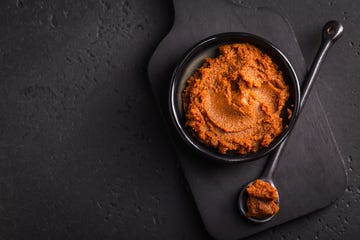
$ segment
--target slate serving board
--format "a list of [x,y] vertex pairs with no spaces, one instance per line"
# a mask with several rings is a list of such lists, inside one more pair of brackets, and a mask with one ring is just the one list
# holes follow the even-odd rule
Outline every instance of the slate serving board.
[[246,32],[255,34],[267,39],[280,49],[287,56],[294,67],[300,81],[305,78],[306,69],[303,57],[294,34],[287,21],[275,11],[267,7],[246,8],[226,0],[174,0],[175,20],[172,28],[155,51],[149,63],[148,70],[149,80],[176,151],[176,156],[180,162],[207,231],[216,239],[237,239],[245,237],[320,209],[330,204],[343,194],[346,184],[346,175],[343,163],[326,117],[314,87],[301,116],[290,137],[275,174],[274,181],[278,188],[281,201],[281,209],[278,215],[270,222],[263,224],[250,223],[240,216],[237,206],[237,200],[239,192],[246,183],[260,176],[266,161],[266,157],[252,162],[232,164],[221,164],[208,161],[196,154],[181,142],[171,123],[168,105],[168,91],[172,72],[186,51],[199,41],[211,35],[223,32]]

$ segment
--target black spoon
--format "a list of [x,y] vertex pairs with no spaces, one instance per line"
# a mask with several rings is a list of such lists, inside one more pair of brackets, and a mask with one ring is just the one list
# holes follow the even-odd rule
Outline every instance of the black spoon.
[[[304,106],[314,82],[318,75],[321,63],[322,63],[327,53],[330,48],[335,42],[338,39],[342,36],[343,26],[339,22],[335,21],[330,21],[326,23],[323,29],[322,42],[309,71],[302,86],[301,90],[300,109],[299,114]],[[287,139],[286,137],[283,141],[274,151],[269,157],[266,165],[262,175],[259,179],[265,181],[269,183],[275,188],[272,178],[274,173],[280,156],[286,144]],[[247,197],[246,189],[249,185],[254,183],[256,181],[252,181],[245,186],[240,192],[238,201],[239,207],[240,212],[245,216],[246,211],[247,209],[246,205]],[[247,217],[248,220],[253,222],[260,223],[264,223],[270,221],[275,215],[265,218],[259,219],[252,217]],[[279,193],[277,203],[279,206]]]

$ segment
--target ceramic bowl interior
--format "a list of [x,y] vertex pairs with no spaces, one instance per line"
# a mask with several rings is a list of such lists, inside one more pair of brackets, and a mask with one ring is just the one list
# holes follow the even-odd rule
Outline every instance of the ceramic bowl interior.
[[[186,53],[182,60],[173,73],[170,87],[169,102],[170,111],[173,123],[180,136],[190,148],[210,159],[225,162],[236,162],[253,160],[258,159],[268,154],[280,144],[289,133],[293,126],[299,110],[300,92],[299,83],[295,72],[289,61],[281,51],[268,41],[258,36],[246,33],[223,33],[206,38],[197,44]],[[182,104],[182,93],[190,76],[201,66],[206,57],[217,57],[219,46],[232,43],[249,43],[257,47],[263,52],[269,55],[283,73],[284,80],[289,87],[290,92],[290,96],[282,113],[284,130],[267,148],[260,148],[257,152],[253,152],[246,154],[241,154],[233,152],[229,152],[226,154],[221,154],[214,148],[208,146],[198,141],[185,126],[186,121]],[[286,108],[292,109],[292,115],[289,119]]]

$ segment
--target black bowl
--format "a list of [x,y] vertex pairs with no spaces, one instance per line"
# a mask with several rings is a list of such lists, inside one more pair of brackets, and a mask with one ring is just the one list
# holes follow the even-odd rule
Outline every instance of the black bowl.
[[[268,154],[276,148],[287,136],[293,127],[299,111],[300,101],[300,89],[298,80],[295,72],[292,66],[284,54],[275,46],[266,40],[258,36],[246,33],[231,32],[214,35],[199,42],[186,53],[182,60],[173,73],[171,82],[169,96],[169,107],[173,123],[178,132],[181,137],[189,147],[209,159],[224,162],[240,162],[258,159]],[[290,96],[284,108],[288,108],[292,109],[292,116],[288,120],[287,111],[283,110],[283,123],[284,129],[280,135],[272,141],[272,142],[267,148],[261,148],[256,152],[251,152],[246,154],[242,154],[231,152],[224,154],[219,153],[217,149],[207,146],[196,139],[185,125],[186,121],[182,104],[182,93],[186,85],[188,78],[202,65],[203,61],[206,57],[217,57],[219,46],[232,43],[250,43],[258,48],[272,59],[283,73],[284,80],[289,87],[290,92]]]

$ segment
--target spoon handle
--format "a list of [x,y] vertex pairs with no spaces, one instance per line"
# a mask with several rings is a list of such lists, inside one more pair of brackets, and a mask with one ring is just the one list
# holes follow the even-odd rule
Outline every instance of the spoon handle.
[[300,107],[300,112],[307,99],[313,85],[314,80],[317,78],[319,71],[321,65],[329,49],[335,42],[337,40],[341,37],[343,32],[343,28],[342,24],[336,21],[328,21],[323,28],[322,38],[322,42],[316,55],[313,61],[310,69],[306,76],[305,80],[301,88]]
[[[337,40],[341,37],[343,32],[343,28],[342,24],[336,21],[328,21],[323,28],[322,38],[322,42],[316,55],[311,65],[311,67],[305,78],[305,80],[301,88],[300,107],[299,115],[303,107],[308,97],[314,82],[318,75],[320,67],[329,49],[333,44]],[[276,168],[279,158],[285,146],[287,141],[288,136],[282,142],[275,150],[272,155],[268,158],[267,163],[263,172],[262,178],[271,180],[274,172]],[[298,118],[299,114],[295,117]]]

